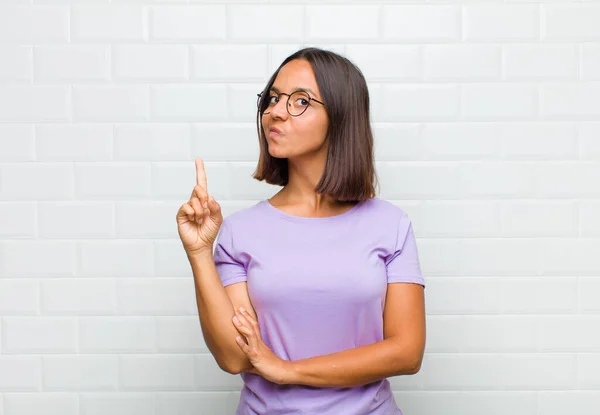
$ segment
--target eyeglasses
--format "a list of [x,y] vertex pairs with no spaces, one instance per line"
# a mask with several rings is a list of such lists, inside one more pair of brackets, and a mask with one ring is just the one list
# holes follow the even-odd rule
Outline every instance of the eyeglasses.
[[[287,95],[286,109],[290,115],[296,117],[302,115],[310,105],[311,101],[315,101],[323,105],[325,104],[317,99],[310,97],[305,91],[297,91],[290,94],[283,93],[276,94],[272,92],[267,96],[263,97],[263,93],[256,94],[258,95],[257,103],[258,111],[262,114],[269,114],[271,110],[279,101],[281,95]],[[273,98],[277,98],[277,100],[273,102]]]

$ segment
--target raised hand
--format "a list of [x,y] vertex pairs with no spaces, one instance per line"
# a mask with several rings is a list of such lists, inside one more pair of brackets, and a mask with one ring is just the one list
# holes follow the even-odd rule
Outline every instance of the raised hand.
[[207,180],[203,160],[199,158],[195,160],[196,168],[196,185],[193,190],[189,201],[183,204],[177,213],[176,218],[178,226],[178,232],[188,256],[200,254],[212,254],[212,248],[223,220],[223,218],[220,205],[215,201],[213,197],[208,195],[207,184]]

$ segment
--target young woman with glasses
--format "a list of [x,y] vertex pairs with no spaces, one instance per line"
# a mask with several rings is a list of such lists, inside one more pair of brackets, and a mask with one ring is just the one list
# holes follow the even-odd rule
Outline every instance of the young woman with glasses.
[[203,161],[196,160],[197,182],[189,202],[184,203],[177,214],[178,230],[194,273],[198,309],[205,342],[222,370],[242,376],[244,383],[236,414],[264,414],[377,415],[402,414],[392,394],[388,377],[415,374],[420,370],[425,344],[424,283],[411,221],[402,209],[375,196],[376,177],[367,84],[361,72],[350,60],[335,53],[316,48],[304,48],[285,59],[258,96],[257,127],[261,154],[253,178],[283,187],[273,196],[223,218],[220,205],[209,195]]

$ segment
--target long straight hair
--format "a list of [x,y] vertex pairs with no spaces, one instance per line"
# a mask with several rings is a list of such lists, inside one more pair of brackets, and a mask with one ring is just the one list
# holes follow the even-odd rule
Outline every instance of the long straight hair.
[[[263,97],[268,94],[281,68],[287,63],[295,59],[303,59],[311,63],[329,120],[327,132],[328,150],[324,172],[315,189],[317,193],[330,195],[336,201],[362,201],[376,196],[375,187],[378,183],[374,162],[373,145],[373,136],[370,123],[369,95],[366,81],[360,69],[348,59],[334,52],[312,47],[299,50],[285,59],[269,80],[263,91]],[[252,178],[272,184],[284,186],[288,183],[288,158],[276,158],[269,154],[267,141],[262,125],[262,111],[257,111],[257,128],[260,146],[260,154],[257,167]]]

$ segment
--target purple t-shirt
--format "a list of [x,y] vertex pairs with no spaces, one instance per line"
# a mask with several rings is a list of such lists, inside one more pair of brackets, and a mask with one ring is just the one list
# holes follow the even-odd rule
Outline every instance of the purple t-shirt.
[[[342,214],[321,218],[307,218],[288,214],[263,200],[250,207],[237,211],[225,218],[216,241],[214,260],[223,286],[246,281],[251,302],[257,314],[263,342],[280,358],[292,361],[341,351],[371,344],[383,340],[383,314],[387,284],[399,282],[425,285],[421,273],[416,244],[410,220],[405,212],[390,202],[377,197],[361,202]],[[393,397],[388,378],[358,387],[316,387],[304,385],[278,385],[258,375],[244,372],[242,376],[244,383],[236,415],[278,414],[361,415],[402,415]]]

